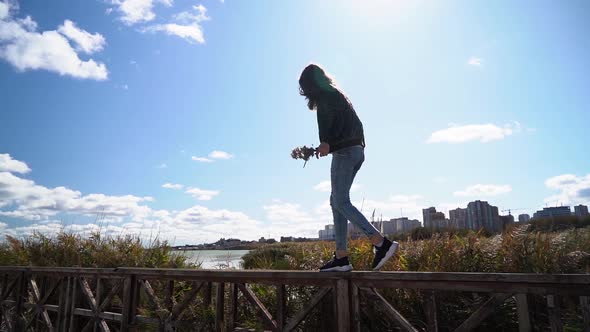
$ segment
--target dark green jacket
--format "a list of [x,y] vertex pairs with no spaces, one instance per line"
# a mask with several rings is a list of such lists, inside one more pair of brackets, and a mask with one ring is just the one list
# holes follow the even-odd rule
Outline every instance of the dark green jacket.
[[365,146],[363,126],[354,109],[345,97],[340,92],[332,92],[328,93],[324,93],[317,106],[317,117],[320,142],[327,142],[330,146],[330,153],[346,147],[357,145]]

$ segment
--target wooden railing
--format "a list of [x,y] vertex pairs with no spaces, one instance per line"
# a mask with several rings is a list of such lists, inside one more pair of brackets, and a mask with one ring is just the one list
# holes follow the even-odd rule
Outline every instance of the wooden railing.
[[[527,296],[531,294],[544,297],[552,331],[563,330],[560,309],[560,298],[577,298],[584,331],[590,331],[590,275],[399,272],[369,272],[325,273],[306,271],[208,270],[123,268],[100,269],[83,268],[0,267],[0,331],[161,331],[194,330],[186,327],[186,315],[202,312],[197,318],[202,321],[209,317],[212,321],[210,326],[201,327],[202,330],[231,331],[238,329],[240,303],[258,314],[265,329],[276,331],[290,331],[298,329],[298,325],[331,293],[336,331],[361,331],[361,317],[376,308],[403,331],[438,331],[437,303],[444,292],[452,291],[490,294],[486,300],[461,324],[450,329],[457,331],[469,331],[474,329],[509,298],[516,302],[519,331],[532,331]],[[397,310],[383,295],[383,288],[419,290],[426,318],[425,327],[416,327]],[[286,308],[292,299],[287,297],[286,286],[314,286],[315,293],[298,310],[288,315]],[[273,308],[267,308],[251,288],[252,284],[270,286],[276,293]],[[361,296],[370,306],[361,307]]]

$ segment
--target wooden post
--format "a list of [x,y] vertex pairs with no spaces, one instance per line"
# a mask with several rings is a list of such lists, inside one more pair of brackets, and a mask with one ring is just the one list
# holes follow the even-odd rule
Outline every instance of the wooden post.
[[530,332],[531,328],[529,312],[528,305],[528,299],[526,294],[518,294],[514,297],[516,297],[517,310],[518,314],[519,326],[519,332]]
[[66,305],[65,301],[67,296],[67,286],[68,288],[67,282],[69,282],[69,278],[65,277],[58,277],[58,282],[60,282],[59,290],[58,310],[57,315],[57,319],[56,328],[58,332],[64,330],[63,326],[63,322],[65,315],[65,309]]
[[551,332],[560,332],[563,330],[563,326],[561,320],[560,304],[559,297],[555,295],[547,295],[547,303],[549,315],[549,319],[551,327]]
[[78,280],[79,276],[74,276],[76,277],[72,277],[72,287],[70,295],[71,296],[70,305],[70,309],[69,332],[75,332],[77,331],[76,322],[75,310],[77,305],[79,301],[79,292],[77,291],[78,285]]
[[98,275],[96,278],[96,291],[95,300],[96,304],[95,319],[93,330],[95,332],[99,330],[100,318],[100,305],[102,300],[102,296],[101,294],[103,291],[102,279]]
[[286,288],[284,284],[277,285],[276,293],[277,291],[277,310],[276,314],[277,320],[276,318],[278,328],[277,331],[282,332],[285,325],[286,311]]
[[360,299],[359,288],[354,283],[350,282],[351,304],[351,325],[352,331],[357,332],[361,332],[361,327],[360,304]]
[[216,289],[216,306],[215,327],[215,331],[219,332],[223,332],[225,330],[224,319],[224,282],[218,282]]
[[590,297],[588,296],[580,296],[580,304],[583,320],[583,331],[586,332],[590,332]]
[[205,286],[203,290],[204,301],[203,301],[205,306],[207,307],[211,305],[212,291],[212,283],[209,281],[205,283]]
[[230,286],[230,292],[229,297],[230,295],[229,312],[229,318],[227,322],[227,329],[228,331],[232,331],[234,330],[238,315],[238,285],[235,283],[231,283]]
[[434,291],[424,291],[424,308],[427,324],[427,332],[438,332],[437,312],[437,308],[435,295]]
[[15,315],[16,319],[15,326],[15,331],[23,331],[24,329],[25,323],[23,315],[24,307],[24,302],[27,296],[28,290],[28,285],[27,276],[25,272],[21,272],[19,277],[20,279],[18,285],[16,300]]
[[350,306],[350,302],[348,280],[340,279],[336,281],[336,287],[335,298],[336,308],[337,318],[336,316],[337,324],[337,330],[340,332],[349,332],[351,328]]
[[167,310],[172,311],[174,304],[174,280],[168,280],[167,284],[165,297],[165,301],[164,305]]
[[122,312],[121,321],[121,332],[126,332],[132,330],[135,319],[136,308],[137,304],[137,296],[139,292],[137,290],[137,279],[135,275],[130,275],[124,279],[123,296]]

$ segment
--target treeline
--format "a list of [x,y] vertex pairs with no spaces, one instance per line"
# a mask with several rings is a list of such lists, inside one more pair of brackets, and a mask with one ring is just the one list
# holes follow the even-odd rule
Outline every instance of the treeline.
[[77,233],[62,231],[57,234],[49,236],[38,232],[22,237],[6,236],[4,240],[0,242],[0,266],[42,266],[110,268],[123,266],[130,267],[173,268],[198,267],[188,261],[184,255],[173,252],[171,247],[167,241],[162,241],[156,238],[150,241],[142,241],[139,236],[125,235],[109,236],[96,231],[87,236]]
[[540,218],[534,219],[529,222],[530,226],[529,231],[533,232],[535,231],[546,232],[550,232],[559,231],[567,229],[575,229],[582,228],[590,226],[590,215],[582,218],[575,216],[559,216],[561,217],[545,218]]

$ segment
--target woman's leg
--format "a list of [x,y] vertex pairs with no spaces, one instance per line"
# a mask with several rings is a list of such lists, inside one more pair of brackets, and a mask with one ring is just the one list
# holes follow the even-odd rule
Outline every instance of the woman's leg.
[[342,214],[332,207],[333,220],[334,224],[335,237],[336,247],[336,257],[341,258],[347,256],[347,230],[348,222],[346,218]]
[[[363,214],[354,207],[350,201],[350,197],[349,192],[356,174],[360,168],[364,160],[364,152],[361,146],[342,149],[332,153],[333,157],[332,159],[331,174],[332,193],[330,201],[332,209],[348,220],[364,232],[370,239],[374,246],[380,244],[383,238],[374,226],[370,224]],[[334,216],[335,228],[337,227],[336,222],[340,223],[341,219],[336,219],[337,214],[333,212]],[[346,249],[346,234],[344,234],[344,247],[339,249],[344,251],[343,255]],[[338,233],[336,237],[338,251]]]

